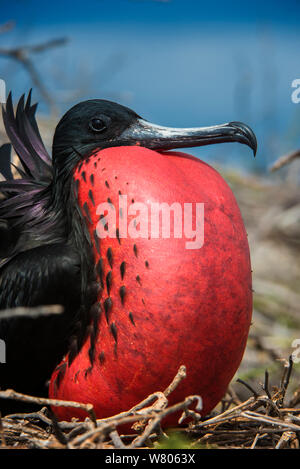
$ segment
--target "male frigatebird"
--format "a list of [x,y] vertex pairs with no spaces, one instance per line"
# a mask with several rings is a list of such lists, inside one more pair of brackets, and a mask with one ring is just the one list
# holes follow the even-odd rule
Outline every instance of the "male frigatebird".
[[[247,145],[256,153],[256,139],[251,129],[243,123],[236,122],[208,127],[178,129],[159,126],[147,122],[130,109],[115,103],[98,99],[81,102],[67,112],[56,127],[51,160],[42,142],[35,119],[35,106],[21,98],[14,114],[11,93],[2,114],[6,132],[21,162],[16,180],[6,173],[7,180],[0,183],[0,191],[5,197],[0,203],[0,219],[14,239],[2,253],[0,272],[0,308],[54,304],[63,304],[63,315],[36,319],[20,318],[0,320],[0,338],[5,340],[7,349],[7,364],[0,364],[0,388],[12,387],[23,392],[42,395],[46,392],[45,384],[57,364],[62,361],[52,375],[50,396],[83,401],[92,401],[99,416],[109,415],[135,403],[149,393],[167,385],[180,364],[186,364],[188,376],[181,392],[200,393],[204,399],[205,411],[209,411],[220,399],[239,364],[244,350],[252,311],[251,274],[247,239],[242,220],[232,192],[218,173],[205,163],[186,154],[167,152],[172,149],[228,142],[239,142]],[[148,204],[152,201],[190,203],[199,202],[205,205],[205,243],[201,249],[188,251],[181,239],[120,239],[118,231],[115,239],[99,239],[97,235],[97,205],[103,202],[117,203],[116,197],[121,194],[128,195],[129,200]],[[70,411],[62,410],[59,417],[71,417]]]

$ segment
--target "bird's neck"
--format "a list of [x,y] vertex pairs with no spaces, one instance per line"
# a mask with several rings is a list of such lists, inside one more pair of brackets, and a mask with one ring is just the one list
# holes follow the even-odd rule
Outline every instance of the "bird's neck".
[[56,229],[60,236],[63,236],[65,242],[74,247],[80,255],[82,259],[82,268],[85,263],[88,270],[93,263],[92,243],[86,220],[79,205],[76,183],[73,177],[73,168],[68,171],[55,173],[51,190],[52,190],[50,209],[55,216]]
[[77,201],[74,195],[72,173],[57,177],[54,171],[54,177],[50,184],[46,187],[40,190],[33,196],[31,208],[27,213],[27,220],[24,226],[21,227],[20,234],[15,251],[22,251],[49,244],[63,243],[73,244],[81,246],[82,242],[80,238],[80,230],[73,230],[74,218],[77,220],[78,216],[76,207]]
[[79,257],[80,261],[81,293],[81,304],[72,320],[73,326],[80,325],[80,328],[75,332],[78,336],[78,346],[81,347],[85,337],[90,318],[89,313],[91,307],[94,301],[93,294],[89,288],[96,282],[94,265],[95,265],[92,242],[88,228],[86,219],[82,212],[79,204],[76,184],[72,171],[69,175],[65,173],[63,178],[60,172],[59,178],[54,178],[52,192],[51,209],[53,213],[57,214],[58,231],[63,227],[64,229],[65,243],[73,247]]

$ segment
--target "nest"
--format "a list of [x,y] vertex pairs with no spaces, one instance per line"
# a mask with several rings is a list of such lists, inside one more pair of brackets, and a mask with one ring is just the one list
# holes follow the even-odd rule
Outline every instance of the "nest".
[[[299,448],[300,426],[300,387],[293,395],[289,402],[285,402],[293,366],[292,358],[284,362],[282,377],[278,387],[269,388],[269,375],[266,370],[260,394],[256,392],[248,383],[238,380],[252,395],[242,403],[230,387],[221,404],[220,409],[204,419],[201,416],[202,396],[188,396],[185,400],[174,405],[169,405],[168,397],[186,376],[186,370],[183,365],[167,389],[150,395],[136,406],[129,410],[105,419],[96,419],[92,405],[79,403],[33,397],[18,393],[12,390],[0,391],[0,398],[19,400],[44,406],[38,412],[4,416],[0,421],[0,439],[2,448],[45,449],[131,449],[144,448],[148,449],[184,447],[194,449],[209,448],[262,448],[266,449]],[[61,406],[76,407],[86,411],[87,417],[83,422],[73,418],[72,422],[57,421],[49,406]],[[171,414],[181,412],[177,428],[171,429],[165,433],[161,425],[164,419]],[[131,426],[132,434],[122,434],[119,430],[125,426]]]

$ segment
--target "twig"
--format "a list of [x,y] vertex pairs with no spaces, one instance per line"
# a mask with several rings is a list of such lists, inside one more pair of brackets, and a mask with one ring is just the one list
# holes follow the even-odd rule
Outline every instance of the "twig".
[[249,411],[245,411],[240,414],[241,417],[245,417],[251,420],[254,420],[263,423],[267,423],[273,425],[290,429],[292,431],[300,432],[300,426],[285,422],[275,418],[274,417],[264,416],[260,414],[253,412]]
[[154,430],[156,426],[160,424],[160,422],[168,416],[181,410],[186,409],[195,401],[199,402],[199,396],[189,396],[182,402],[174,405],[163,410],[156,416],[152,419],[146,427],[143,433],[135,439],[129,447],[130,448],[134,448],[141,447]]
[[250,449],[254,449],[255,448],[258,441],[258,440],[263,438],[267,435],[269,434],[267,433],[262,433],[264,434],[257,433],[250,448]]
[[35,397],[19,393],[11,389],[4,390],[0,390],[0,398],[7,399],[12,399],[24,402],[33,403],[40,405],[47,405],[59,407],[69,407],[78,408],[87,412],[93,422],[96,422],[96,418],[92,404],[85,404],[77,402],[52,399],[47,398]]
[[237,383],[238,382],[243,385],[249,390],[253,393],[254,397],[257,398],[258,396],[257,392],[248,384],[244,381],[241,379],[237,379]]
[[269,399],[271,399],[271,396],[269,390],[269,374],[267,370],[265,370],[265,376],[264,385],[262,387],[263,389],[266,393]]
[[126,448],[126,444],[125,446],[121,439],[118,432],[115,430],[113,430],[113,431],[109,433],[109,437],[111,438],[114,445],[116,449],[122,449]]
[[179,369],[176,375],[170,385],[165,389],[164,394],[167,397],[176,389],[178,385],[182,380],[186,378],[186,368],[183,364]]
[[41,94],[49,106],[52,113],[56,113],[57,110],[55,102],[48,91],[44,85],[43,80],[41,79],[33,61],[30,55],[33,53],[38,53],[43,52],[51,48],[61,46],[67,42],[67,38],[58,38],[56,39],[47,41],[47,42],[35,45],[23,46],[16,48],[8,49],[0,48],[0,55],[6,56],[22,64],[22,66],[26,69],[35,85],[39,90]]
[[6,33],[7,32],[13,29],[15,25],[15,22],[11,21],[7,21],[9,22],[5,22],[5,23],[0,25],[0,34]]
[[68,446],[68,442],[67,438],[64,434],[54,414],[51,409],[48,409],[48,414],[51,420],[53,431],[54,429],[54,433],[58,441],[63,445],[64,445]]
[[284,381],[283,379],[282,392],[282,396],[283,394],[282,401],[284,398],[289,384],[292,371],[293,367],[293,359],[291,355],[289,358],[289,360],[285,367],[287,368],[287,372]]
[[198,429],[202,427],[204,427],[216,424],[227,420],[230,415],[235,416],[235,414],[245,408],[249,407],[249,403],[250,404],[254,403],[256,399],[253,396],[246,401],[245,402],[238,405],[231,409],[229,409],[221,414],[217,416],[211,418],[201,423],[198,423],[197,426]]
[[22,316],[23,317],[30,317],[35,318],[37,317],[63,313],[64,309],[62,305],[51,305],[47,306],[27,307],[18,307],[9,309],[5,309],[0,311],[0,316],[1,320],[4,319],[9,319]]
[[280,449],[284,448],[288,444],[290,440],[295,438],[295,434],[294,432],[286,431],[281,435],[280,439],[275,447],[275,449]]
[[298,150],[293,152],[292,152],[282,156],[283,157],[278,158],[275,162],[270,168],[270,172],[273,172],[279,169],[288,164],[289,164],[295,159],[300,157],[300,150]]
[[[182,364],[174,378],[170,384],[163,393],[156,393],[158,399],[151,406],[152,410],[161,410],[167,407],[168,402],[167,397],[176,389],[179,384],[186,376],[186,367]],[[146,425],[145,421],[139,421],[134,424],[134,429],[141,431],[144,427],[144,432],[147,432],[147,427],[153,428],[152,422],[150,420]],[[134,445],[134,441],[132,444]],[[157,426],[157,424],[154,425]]]
[[[218,448],[285,448],[299,448],[300,426],[300,409],[289,406],[282,407],[282,397],[289,385],[292,363],[285,361],[284,373],[280,386],[267,393],[269,376],[265,374],[265,395],[252,396],[244,402],[234,406],[221,413],[204,421],[199,422],[200,414],[196,413],[202,402],[200,396],[190,396],[183,401],[169,407],[165,392],[153,393],[128,411],[123,412],[111,417],[94,421],[87,417],[84,421],[74,420],[70,422],[56,422],[55,418],[51,420],[47,407],[37,412],[22,414],[15,414],[2,418],[3,434],[8,447],[21,445],[29,448],[50,449],[54,448],[79,449],[90,448],[132,449],[152,446],[154,441],[159,441],[162,435],[161,425],[166,422],[169,416],[183,413],[180,422],[188,416],[194,419],[189,425],[182,428],[187,436],[194,439],[191,448],[199,444],[217,445]],[[140,434],[120,435],[119,428],[141,422]],[[166,390],[174,390],[184,374],[181,368]],[[232,406],[232,398],[227,393],[229,405]],[[46,400],[46,404],[53,404],[53,400]],[[56,401],[56,405],[62,405],[61,401]],[[71,404],[63,401],[66,405]],[[76,403],[80,408],[81,404]]]
[[6,447],[7,445],[6,446],[6,441],[3,427],[2,418],[1,411],[0,414],[0,429],[1,445],[2,447]]

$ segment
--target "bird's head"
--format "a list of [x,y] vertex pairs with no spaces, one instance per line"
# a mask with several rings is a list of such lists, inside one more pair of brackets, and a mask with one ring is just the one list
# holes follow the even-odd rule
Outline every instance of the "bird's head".
[[72,170],[79,161],[88,157],[93,151],[110,147],[137,145],[158,151],[228,142],[237,142],[248,145],[256,153],[257,143],[253,131],[246,125],[240,122],[232,122],[224,124],[206,127],[182,128],[176,128],[166,127],[150,123],[128,108],[110,101],[96,99],[82,102],[71,108],[62,118],[56,128],[53,143],[53,166],[60,172]]

